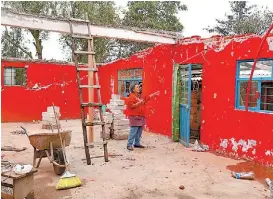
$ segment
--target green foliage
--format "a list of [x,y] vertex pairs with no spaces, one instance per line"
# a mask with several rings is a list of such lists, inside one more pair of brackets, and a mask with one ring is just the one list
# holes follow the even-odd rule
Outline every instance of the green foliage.
[[18,28],[11,28],[9,31],[8,28],[6,28],[2,35],[1,40],[1,56],[4,57],[23,58],[32,58],[32,55],[25,46],[25,41],[24,41],[22,29]]
[[[52,1],[7,1],[3,2],[3,5],[9,7],[18,12],[21,12],[29,14],[43,15],[47,15],[56,16],[57,14],[57,10],[58,2]],[[48,39],[48,34],[50,34],[46,31],[34,30],[28,30],[31,34],[34,40],[33,44],[35,47],[36,51],[36,55],[37,55],[39,59],[42,59],[42,41]],[[8,51],[8,48],[5,48],[6,51]]]
[[241,34],[252,33],[261,34],[265,32],[273,21],[273,13],[266,8],[267,9],[259,9],[256,4],[251,6],[245,1],[232,1],[230,2],[231,10],[231,14],[229,15],[226,14],[226,19],[224,20],[216,19],[217,23],[216,27],[210,28],[210,27],[206,29],[210,32],[215,32],[224,35],[236,35]]
[[[84,1],[73,1],[75,2],[69,1],[71,2],[62,2],[62,17],[71,18],[84,19],[88,19],[92,24],[101,25],[109,25],[114,26],[119,24],[119,18],[115,10],[115,6],[114,2],[106,1],[96,1],[92,2]],[[109,60],[109,56],[111,56],[111,50],[110,48],[113,42],[113,40],[102,38],[94,38],[94,50],[96,53],[95,58],[96,56],[96,62],[100,63],[101,62],[107,62],[107,57]],[[72,58],[71,49],[71,39],[69,35],[63,35],[60,41],[63,47],[64,47],[64,51],[67,55],[68,60]],[[86,51],[88,47],[87,42],[88,41],[76,40],[77,50]],[[87,55],[78,55],[79,62],[83,63],[87,63]]]
[[[18,12],[22,12],[37,15],[46,15],[59,17],[83,19],[88,19],[93,24],[106,26],[133,27],[147,30],[152,29],[163,31],[172,31],[179,32],[183,30],[183,25],[181,24],[177,15],[179,11],[183,11],[188,8],[180,2],[176,1],[169,1],[165,2],[157,1],[136,1],[128,2],[128,9],[123,12],[124,16],[123,20],[119,18],[119,9],[116,7],[114,2],[108,1],[27,1],[7,1],[3,4]],[[96,38],[94,40],[94,50],[96,53],[96,62],[108,62],[118,58],[126,57],[145,48],[153,46],[155,44],[149,44],[115,40],[116,39]],[[43,41],[48,39],[48,31],[28,30],[34,40],[33,44],[36,49],[36,54],[40,60],[42,59],[43,45]],[[71,47],[71,39],[69,35],[63,35],[60,40],[64,54],[65,52],[68,60],[72,60]],[[87,42],[82,40],[76,40],[77,50],[87,50]],[[6,52],[12,51],[15,46],[10,45],[6,42],[2,49]],[[87,61],[87,56],[83,55],[79,57],[79,62],[86,63]],[[23,50],[23,38],[16,37],[17,44],[20,44]],[[24,55],[17,55],[16,53],[16,57]]]
[[[128,3],[128,11],[124,11],[124,17],[122,21],[123,26],[131,27],[135,27],[146,30],[149,29],[158,30],[159,32],[164,31],[169,31],[180,32],[183,30],[183,26],[179,20],[177,16],[178,12],[187,10],[187,7],[178,1],[132,1]],[[123,41],[119,41],[120,48],[119,57],[126,57],[136,52],[144,49],[150,47],[154,46],[154,44],[149,44],[133,42]]]

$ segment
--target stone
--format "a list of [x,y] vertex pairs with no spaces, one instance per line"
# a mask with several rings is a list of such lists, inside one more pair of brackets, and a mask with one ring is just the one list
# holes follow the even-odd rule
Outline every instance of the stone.
[[116,125],[113,125],[113,129],[116,130],[121,130],[130,128],[129,125],[118,125],[120,126]]
[[122,114],[124,113],[120,110],[111,110],[111,111],[114,115],[117,114]]
[[129,125],[129,119],[122,119],[120,120],[114,120],[114,122],[113,122],[115,126]]
[[115,129],[114,134],[124,134],[128,133],[129,135],[130,129],[131,128],[128,128],[120,130],[116,130]]
[[121,106],[117,105],[113,105],[109,104],[109,107],[107,104],[107,106],[111,111],[114,110],[125,110],[126,108],[127,107],[123,105]]
[[125,114],[121,114],[123,113],[119,114],[114,114],[113,117],[115,120],[118,119],[126,119],[126,118]]
[[[51,107],[47,107],[47,112],[54,113],[53,106],[49,106]],[[57,113],[61,112],[60,111],[60,107],[56,106],[54,106],[56,114]]]
[[113,135],[113,139],[118,140],[127,140],[128,139],[129,133],[118,133],[120,134],[115,134]]
[[120,100],[120,95],[112,94],[111,97],[111,99],[116,100]]
[[125,105],[125,104],[124,100],[115,100],[111,99],[110,102],[111,105],[122,105],[120,106],[124,105]]

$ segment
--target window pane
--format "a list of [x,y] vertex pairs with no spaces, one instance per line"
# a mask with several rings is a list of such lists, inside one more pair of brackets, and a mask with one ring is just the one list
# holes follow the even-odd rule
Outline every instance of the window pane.
[[261,92],[261,105],[260,109],[262,110],[273,111],[273,81],[264,81],[260,83],[262,84]]
[[15,84],[16,85],[25,85],[26,81],[26,70],[23,68],[16,68],[14,76]]
[[[264,61],[258,61],[255,68],[254,72],[253,77],[259,78],[264,77],[272,77],[272,70],[273,60],[268,60]],[[240,73],[239,77],[242,78],[249,78],[250,76],[251,70],[254,63],[253,61],[249,62],[241,62],[240,65]]]
[[12,71],[12,68],[4,68],[4,75],[6,76],[10,76]]
[[4,80],[4,85],[13,85],[11,83],[12,81],[11,76],[7,77],[9,76],[6,77],[5,75]]
[[[248,106],[251,107],[257,107],[257,105],[258,99],[256,93],[257,95],[258,89],[258,82],[252,82],[251,84],[251,88],[249,94],[249,102]],[[241,106],[245,106],[246,97],[248,81],[239,81],[239,105]]]
[[5,68],[4,69],[4,85],[23,85],[21,86],[26,85],[26,69],[24,68],[17,68],[11,67],[7,67]]

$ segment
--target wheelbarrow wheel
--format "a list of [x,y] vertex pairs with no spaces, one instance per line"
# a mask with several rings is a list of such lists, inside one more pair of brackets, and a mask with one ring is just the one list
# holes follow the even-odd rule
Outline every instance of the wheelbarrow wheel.
[[[54,149],[53,154],[54,159],[57,163],[61,165],[65,165],[64,157],[63,156],[62,149]],[[53,166],[54,170],[57,175],[62,175],[65,171],[65,167],[61,167],[57,165],[53,164]]]

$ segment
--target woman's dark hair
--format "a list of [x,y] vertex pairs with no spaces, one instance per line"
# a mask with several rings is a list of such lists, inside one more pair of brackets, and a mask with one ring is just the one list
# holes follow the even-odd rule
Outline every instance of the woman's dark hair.
[[135,86],[139,84],[135,83],[130,87],[130,92],[133,93],[134,93]]

